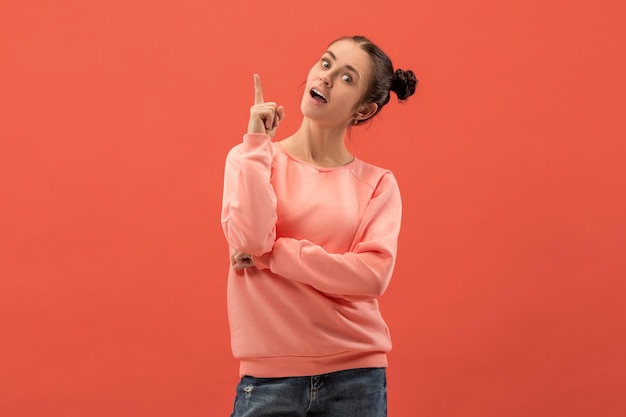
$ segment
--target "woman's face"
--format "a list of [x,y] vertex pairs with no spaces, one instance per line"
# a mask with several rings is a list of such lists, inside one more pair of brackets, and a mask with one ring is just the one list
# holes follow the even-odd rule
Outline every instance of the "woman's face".
[[303,115],[324,125],[333,127],[352,124],[355,118],[363,118],[368,109],[371,105],[364,105],[362,101],[369,85],[371,73],[371,61],[368,54],[358,44],[351,40],[340,40],[330,45],[327,51],[323,53],[320,59],[311,69],[308,75],[304,94],[301,103],[301,108]]

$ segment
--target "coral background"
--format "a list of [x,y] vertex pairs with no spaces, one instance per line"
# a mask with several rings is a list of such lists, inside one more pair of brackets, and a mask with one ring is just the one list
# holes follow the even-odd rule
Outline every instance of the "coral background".
[[400,0],[392,2],[147,0],[80,1],[0,0],[0,414],[4,417],[229,416],[239,369],[230,352],[225,301],[227,249],[219,223],[223,162],[228,149],[241,140],[253,96],[252,73],[261,73],[266,99],[285,104],[287,116],[277,135],[288,135],[300,125],[299,101],[307,71],[332,39],[348,34],[365,34],[384,48],[400,68],[413,69],[420,80],[417,94],[405,103],[392,102],[370,126],[355,128],[348,144],[358,158],[393,169],[402,189],[405,211],[396,274],[381,303],[394,343],[388,374],[390,417],[543,417],[566,416],[623,417],[626,413],[626,261],[626,113],[625,6],[619,1]]

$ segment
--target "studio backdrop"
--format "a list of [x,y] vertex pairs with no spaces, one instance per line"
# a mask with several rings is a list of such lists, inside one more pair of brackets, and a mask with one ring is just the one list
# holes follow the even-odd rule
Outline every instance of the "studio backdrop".
[[243,139],[254,94],[252,74],[261,74],[266,99],[285,105],[286,116],[276,139],[291,134],[300,124],[299,104],[307,72],[332,40],[344,35],[364,34],[380,45],[399,68],[412,69],[420,80],[416,94],[403,104],[393,100],[372,123],[352,129],[347,145],[358,158],[393,170],[401,187],[404,212],[397,265],[391,284],[379,302],[394,341],[387,370],[390,417],[621,417],[626,415],[625,266],[626,211],[624,98],[626,94],[624,51],[624,6],[616,1],[399,0],[395,2],[146,0],[80,1],[0,0],[0,415],[4,417],[217,417],[231,414],[239,366],[231,356],[226,309],[227,246],[219,224],[224,161],[228,150]]

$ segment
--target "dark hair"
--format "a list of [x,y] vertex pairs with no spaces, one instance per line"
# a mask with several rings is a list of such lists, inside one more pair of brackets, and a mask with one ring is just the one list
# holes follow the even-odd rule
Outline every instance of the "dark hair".
[[[404,101],[409,97],[414,94],[418,80],[417,80],[413,71],[398,69],[394,70],[393,65],[389,57],[375,44],[367,38],[363,36],[346,36],[333,41],[331,45],[337,41],[346,40],[351,40],[357,43],[363,50],[367,52],[372,61],[372,78],[369,87],[364,96],[364,103],[376,103],[378,107],[375,114],[379,112],[390,100],[390,92],[394,92],[400,101]],[[361,124],[367,120],[360,120],[355,124]]]

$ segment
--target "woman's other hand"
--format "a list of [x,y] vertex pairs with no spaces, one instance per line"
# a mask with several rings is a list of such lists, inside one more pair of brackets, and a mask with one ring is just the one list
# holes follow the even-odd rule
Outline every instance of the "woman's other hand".
[[241,270],[249,267],[254,266],[254,263],[251,255],[238,250],[231,250],[230,259],[230,263],[233,270]]

